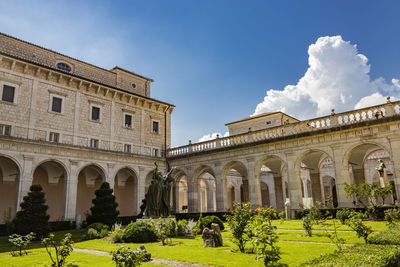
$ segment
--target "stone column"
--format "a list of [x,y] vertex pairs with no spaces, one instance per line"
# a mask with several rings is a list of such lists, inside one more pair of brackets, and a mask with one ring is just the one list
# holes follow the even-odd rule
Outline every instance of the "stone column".
[[194,174],[194,170],[191,168],[189,169],[188,169],[186,173],[187,175],[188,198],[188,212],[191,213],[195,212],[199,212],[199,205],[198,207],[199,202],[199,198],[198,181],[195,180]]
[[222,165],[220,162],[216,162],[218,163],[215,163],[215,172],[216,192],[216,211],[219,212],[223,212],[227,210],[228,209],[227,204],[227,197],[226,178],[224,173],[223,172]]
[[335,179],[336,187],[338,202],[338,207],[353,207],[352,199],[347,197],[344,191],[344,183],[351,184],[350,173],[348,167],[348,163],[343,162],[347,159],[344,159],[345,153],[342,144],[337,144],[331,146],[333,153],[333,160],[335,172]]
[[213,181],[209,180],[207,182],[207,211],[210,212],[214,212],[214,202],[213,185]]
[[[321,200],[323,205],[325,206],[326,204],[325,191],[323,177],[321,173],[319,175],[320,186],[321,194]],[[332,202],[332,198],[330,201]]]
[[238,182],[235,187],[235,201],[240,203],[242,202],[241,199],[241,190],[240,192],[241,183],[239,184]]
[[115,164],[109,163],[107,165],[107,173],[105,173],[105,181],[109,183],[110,187],[110,188],[114,190],[115,178],[114,174],[117,174],[114,172]]
[[396,192],[397,200],[398,202],[400,199],[400,137],[396,136],[392,136],[394,137],[389,137],[392,153],[392,158],[391,158],[393,165],[394,179],[394,183]]
[[19,185],[18,186],[17,207],[17,211],[21,210],[20,209],[20,205],[23,201],[23,197],[26,196],[29,191],[31,184],[32,186],[33,176],[33,162],[34,158],[33,157],[24,155],[23,158],[24,160],[22,170],[22,174],[20,177]]
[[300,176],[300,168],[296,169],[296,153],[294,152],[287,152],[286,155],[286,159],[288,170],[287,168],[288,186],[288,190],[290,202],[290,217],[293,218],[294,216],[294,211],[299,208],[299,207],[298,203],[302,203],[301,182],[302,182]]
[[262,206],[261,196],[260,177],[259,178],[260,173],[256,173],[255,166],[256,165],[255,158],[248,158],[247,161],[247,171],[248,175],[247,180],[248,178],[249,192],[249,199],[253,209],[257,208]]
[[[65,220],[75,220],[76,212],[77,189],[78,181],[78,161],[72,160],[70,160],[70,165],[69,174],[68,178],[66,182],[65,204],[64,217]],[[82,221],[85,218],[81,218]]]
[[139,167],[139,171],[137,179],[137,188],[136,203],[136,207],[135,209],[137,213],[136,213],[137,215],[140,211],[140,207],[142,203],[142,201],[145,197],[146,192],[145,191],[145,183],[146,177],[149,171],[151,170],[144,168],[146,167]]

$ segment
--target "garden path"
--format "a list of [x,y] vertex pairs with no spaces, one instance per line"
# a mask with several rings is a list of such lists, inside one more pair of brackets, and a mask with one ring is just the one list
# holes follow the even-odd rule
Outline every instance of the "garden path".
[[[208,265],[202,265],[184,262],[178,261],[174,261],[162,259],[154,259],[154,258],[149,262],[152,263],[162,265],[180,267],[208,267]],[[77,252],[86,253],[101,256],[106,256],[111,257],[109,253],[107,252],[95,250],[84,249],[74,248],[74,251]]]

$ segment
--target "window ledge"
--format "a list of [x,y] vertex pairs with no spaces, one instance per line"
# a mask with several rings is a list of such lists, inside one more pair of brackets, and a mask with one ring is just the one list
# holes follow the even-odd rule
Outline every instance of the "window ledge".
[[102,123],[101,120],[96,120],[88,119],[89,122],[101,124]]
[[0,100],[0,103],[9,105],[16,106],[17,104],[18,103],[5,101],[4,100]]
[[50,111],[52,110],[48,111],[48,113],[55,114],[56,115],[60,115],[64,116],[64,113],[60,112]]

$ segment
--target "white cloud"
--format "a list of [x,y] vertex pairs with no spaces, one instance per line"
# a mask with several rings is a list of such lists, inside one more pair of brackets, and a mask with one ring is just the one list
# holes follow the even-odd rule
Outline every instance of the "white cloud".
[[225,132],[225,134],[223,135],[220,133],[214,133],[205,135],[198,140],[198,142],[203,142],[211,140],[216,139],[218,135],[221,139],[221,137],[225,137],[229,136],[229,132]]
[[392,79],[391,83],[388,83],[382,78],[371,81],[369,74],[370,70],[367,57],[358,53],[357,46],[343,40],[341,36],[320,37],[315,44],[311,44],[308,49],[309,59],[309,68],[296,85],[288,85],[282,90],[276,90],[272,89],[267,91],[263,102],[258,104],[253,115],[271,111],[282,111],[300,119],[304,119],[329,114],[332,108],[337,112],[373,105],[384,103],[387,95],[391,95],[393,100],[400,98],[400,81],[397,79]]

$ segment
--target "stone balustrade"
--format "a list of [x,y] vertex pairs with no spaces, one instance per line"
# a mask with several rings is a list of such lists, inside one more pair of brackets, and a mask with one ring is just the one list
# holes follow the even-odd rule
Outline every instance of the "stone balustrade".
[[209,151],[246,144],[255,143],[278,138],[286,137],[325,129],[334,128],[359,123],[365,121],[377,120],[398,115],[400,115],[400,101],[392,102],[388,98],[388,103],[384,104],[336,114],[335,114],[333,110],[331,115],[279,126],[256,131],[250,131],[247,133],[215,139],[203,142],[172,148],[167,151],[167,157],[171,158],[186,155]]

